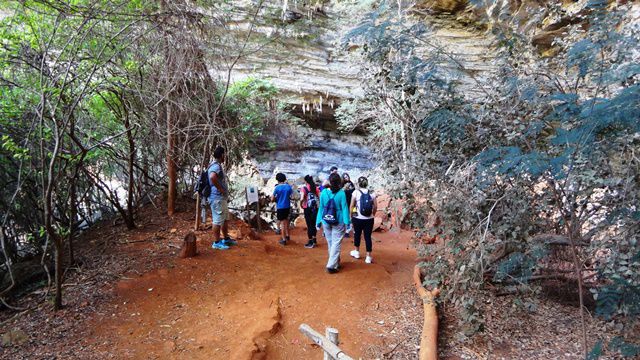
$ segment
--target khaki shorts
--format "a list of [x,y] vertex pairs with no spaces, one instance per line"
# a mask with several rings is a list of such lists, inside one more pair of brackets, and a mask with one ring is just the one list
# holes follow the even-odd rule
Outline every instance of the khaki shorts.
[[229,220],[229,215],[228,204],[226,199],[214,199],[211,203],[212,217],[212,221],[213,225],[217,225],[219,226],[223,225],[225,221]]

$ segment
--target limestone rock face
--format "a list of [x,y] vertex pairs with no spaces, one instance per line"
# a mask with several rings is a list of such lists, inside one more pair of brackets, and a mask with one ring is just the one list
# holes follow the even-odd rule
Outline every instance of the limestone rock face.
[[[339,134],[333,112],[342,100],[355,98],[363,95],[360,63],[350,57],[357,46],[348,47],[342,41],[346,33],[356,25],[372,8],[368,5],[323,0],[312,5],[298,2],[273,3],[282,14],[281,24],[266,25],[259,31],[274,39],[241,59],[231,74],[232,80],[239,80],[250,76],[269,79],[279,88],[291,114],[304,120],[304,124],[294,132],[286,129],[273,129],[272,134],[267,135],[251,154],[255,166],[263,179],[270,178],[276,172],[283,172],[292,180],[308,174],[326,177],[329,167],[334,165],[355,177],[360,174],[365,174],[375,167],[374,159],[369,156],[371,144],[363,136]],[[479,95],[479,84],[484,84],[499,71],[491,28],[497,21],[508,20],[529,37],[542,54],[553,56],[554,39],[564,36],[569,26],[583,23],[587,11],[587,0],[559,2],[557,7],[530,0],[496,0],[488,6],[481,2],[464,0],[422,0],[402,10],[407,22],[425,22],[432,30],[427,39],[429,44],[418,52],[443,51],[452,59],[444,65],[466,95],[472,98]]]
[[367,173],[373,169],[375,165],[366,137],[355,135],[349,135],[303,126],[294,129],[284,128],[276,129],[264,138],[252,155],[253,160],[261,176],[265,179],[271,178],[275,173],[280,172],[284,173],[288,179],[294,180],[302,178],[307,174],[325,179],[328,175],[331,166],[337,166],[340,173],[347,172],[354,178]]

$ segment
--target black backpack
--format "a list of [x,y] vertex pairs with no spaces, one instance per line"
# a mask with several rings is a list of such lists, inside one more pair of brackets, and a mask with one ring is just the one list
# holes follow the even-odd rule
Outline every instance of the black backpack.
[[322,219],[328,224],[333,225],[337,224],[339,221],[337,217],[337,210],[336,205],[334,200],[335,194],[334,195],[334,196],[329,199],[326,204],[323,210],[323,215]]
[[373,199],[369,192],[365,193],[361,191],[360,192],[361,194],[359,200],[359,206],[360,214],[364,216],[371,216],[373,212]]
[[201,198],[207,198],[210,196],[211,192],[211,185],[209,179],[208,170],[210,166],[211,165],[209,165],[206,170],[202,171],[197,185],[197,191],[199,194]]
[[312,209],[317,209],[318,206],[317,197],[316,193],[312,192],[307,188],[305,187],[304,189],[307,195],[307,208]]

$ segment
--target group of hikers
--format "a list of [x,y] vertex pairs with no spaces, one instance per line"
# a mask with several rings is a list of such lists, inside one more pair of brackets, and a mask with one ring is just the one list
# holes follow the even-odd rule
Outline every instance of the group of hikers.
[[[368,187],[368,179],[363,176],[358,179],[356,188],[347,173],[340,176],[337,167],[333,166],[327,180],[322,184],[316,183],[311,175],[304,176],[305,183],[300,189],[301,195],[300,202],[307,228],[307,242],[305,248],[314,248],[318,245],[317,232],[321,229],[327,244],[329,257],[326,266],[327,272],[333,274],[340,270],[340,255],[342,240],[353,232],[353,241],[354,249],[349,254],[359,260],[361,239],[364,238],[366,252],[365,263],[369,264],[373,262],[372,254],[372,234],[377,206],[376,196]],[[228,202],[229,193],[227,179],[222,166],[225,160],[225,148],[217,147],[214,151],[214,161],[209,165],[206,174],[210,191],[207,197],[211,208],[214,239],[212,249],[226,250],[237,242],[229,237],[228,226],[229,215]],[[276,217],[279,223],[280,244],[286,246],[290,240],[291,201],[294,190],[283,173],[277,173],[276,177],[277,183],[270,200],[276,203]]]

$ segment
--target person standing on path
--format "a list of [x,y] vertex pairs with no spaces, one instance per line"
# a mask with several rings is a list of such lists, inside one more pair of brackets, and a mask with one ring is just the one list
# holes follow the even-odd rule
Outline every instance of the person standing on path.
[[323,188],[329,188],[330,186],[330,181],[329,179],[332,174],[338,174],[338,170],[337,166],[331,166],[329,176],[323,182],[321,186]]
[[358,189],[353,194],[350,204],[350,209],[356,208],[356,212],[353,218],[354,238],[354,250],[350,252],[351,256],[357,259],[360,258],[359,248],[362,234],[364,236],[366,251],[366,256],[365,263],[369,264],[373,262],[371,254],[372,250],[372,234],[374,223],[374,217],[377,210],[377,201],[375,195],[368,188],[368,180],[365,176],[358,179]]
[[300,203],[303,210],[305,220],[307,227],[308,242],[305,244],[305,248],[314,248],[317,244],[316,233],[317,235],[316,222],[320,192],[318,188],[317,188],[313,178],[309,175],[305,175],[304,179],[306,183],[301,190],[302,194],[302,198]]
[[346,230],[351,227],[350,214],[345,193],[342,187],[342,180],[339,174],[335,173],[329,176],[330,188],[324,189],[320,196],[320,204],[316,221],[316,227],[318,230],[322,226],[327,241],[329,258],[326,267],[328,273],[332,274],[338,272],[340,264],[340,257],[341,243]]
[[[228,204],[228,186],[226,178],[222,165],[226,159],[224,147],[219,146],[214,149],[214,161],[207,170],[211,191],[209,198],[212,214],[212,220],[214,239],[212,246],[213,249],[226,250],[232,245],[237,243],[229,237],[228,230],[228,221],[229,217]],[[220,232],[222,232],[223,238],[220,240]]]
[[276,204],[276,211],[277,219],[280,223],[282,239],[278,242],[284,246],[290,240],[289,231],[289,217],[291,213],[291,201],[290,199],[294,189],[286,182],[286,176],[282,173],[276,174],[276,179],[278,182],[274,190],[272,199]]
[[[347,204],[351,204],[351,201],[352,195],[355,189],[355,187],[353,183],[350,179],[350,178],[349,174],[345,172],[342,176],[343,189],[345,192],[347,203]],[[346,231],[345,237],[350,237],[350,231]],[[352,205],[349,210],[353,209]]]

